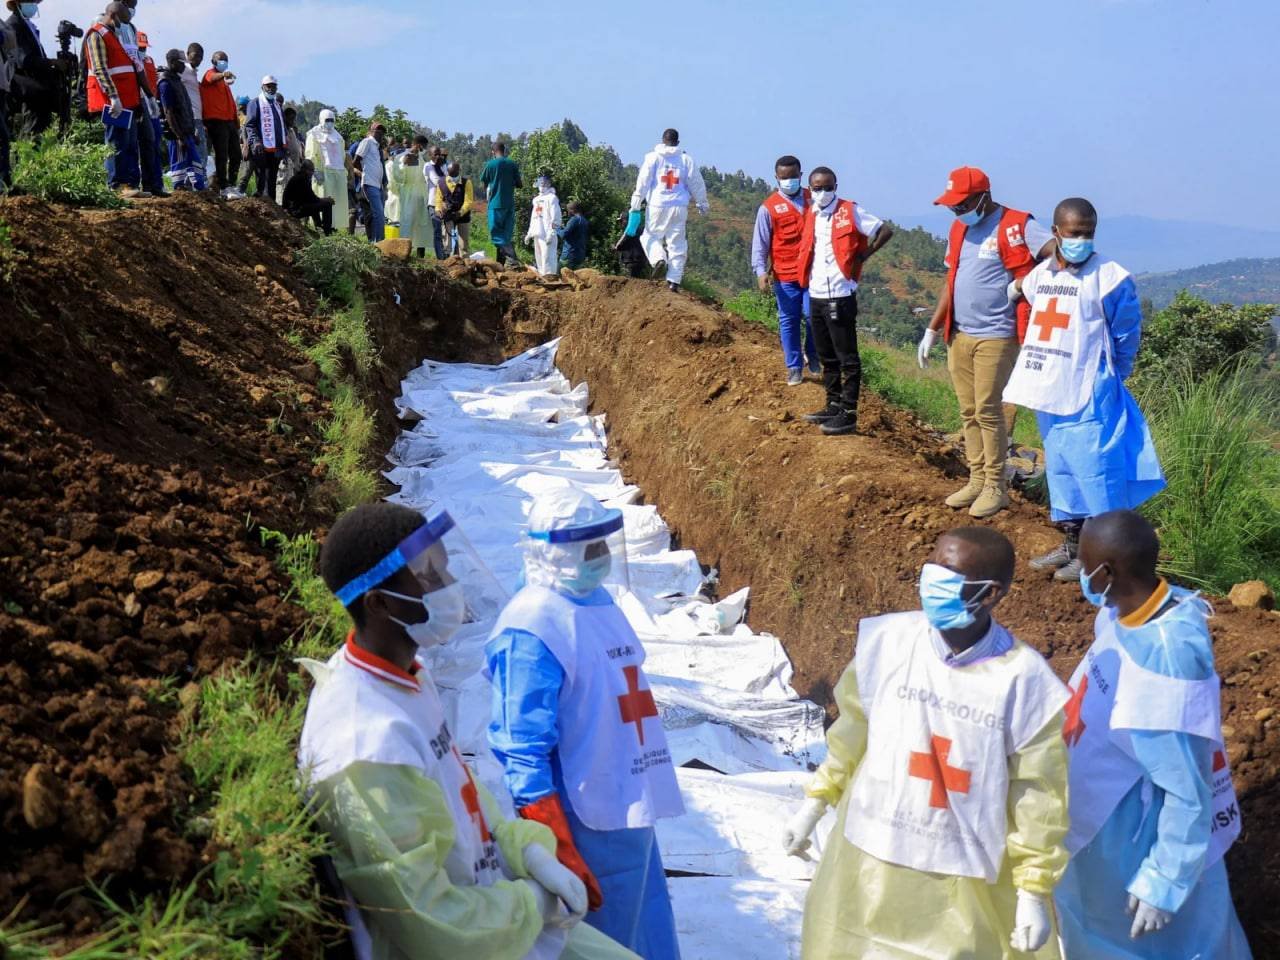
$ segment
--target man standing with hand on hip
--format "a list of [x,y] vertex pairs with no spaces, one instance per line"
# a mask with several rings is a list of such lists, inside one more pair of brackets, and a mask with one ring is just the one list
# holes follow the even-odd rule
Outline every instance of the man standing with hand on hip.
[[956,218],[951,228],[946,257],[948,276],[931,322],[919,346],[918,361],[922,369],[940,332],[948,348],[948,367],[961,411],[965,452],[970,472],[968,484],[945,499],[947,505],[980,519],[992,516],[1008,505],[1005,476],[1010,427],[1002,403],[1002,394],[1011,374],[1029,318],[1027,305],[1009,301],[1009,283],[1024,276],[1053,249],[1053,236],[1028,213],[1004,207],[993,200],[989,177],[977,167],[962,167],[950,172],[946,191],[933,202],[951,209]]
[[809,298],[800,271],[804,222],[811,203],[810,191],[801,185],[801,163],[795,156],[787,155],[778,159],[775,165],[778,189],[766,199],[757,212],[752,248],[752,264],[761,294],[773,292],[777,305],[780,337],[788,374],[787,385],[796,386],[803,382],[803,369],[806,356],[811,373],[819,373],[820,367],[810,316]]
[[631,200],[631,211],[638,211],[647,200],[646,228],[641,239],[650,262],[657,272],[660,264],[666,264],[666,279],[671,290],[678,290],[683,277],[687,258],[687,242],[686,227],[690,198],[694,201],[703,217],[708,215],[709,208],[704,181],[693,158],[679,148],[679,131],[668,129],[663,133],[662,141],[646,156],[638,174],[636,187]]

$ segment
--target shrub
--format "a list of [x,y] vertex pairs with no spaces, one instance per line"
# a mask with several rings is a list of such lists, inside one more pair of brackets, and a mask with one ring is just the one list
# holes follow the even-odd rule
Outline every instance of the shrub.
[[776,301],[772,293],[762,293],[757,289],[743,291],[723,303],[724,308],[750,322],[759,324],[775,332],[779,330]]
[[1141,396],[1169,486],[1143,509],[1157,526],[1162,539],[1164,571],[1182,581],[1222,593],[1238,581],[1261,578],[1280,589],[1280,456],[1275,416],[1277,391],[1265,388],[1252,365],[1238,365],[1200,375],[1187,369],[1168,381],[1149,384]]
[[1151,384],[1181,378],[1185,372],[1196,378],[1212,375],[1226,364],[1238,358],[1259,356],[1272,346],[1274,337],[1269,323],[1277,308],[1263,303],[1240,306],[1224,303],[1215,304],[1181,291],[1169,306],[1157,312],[1144,324],[1141,351],[1136,362],[1135,373],[1141,382]]
[[344,304],[355,302],[360,277],[377,270],[382,254],[365,239],[341,232],[337,232],[330,236],[317,238],[296,253],[295,260],[307,282],[323,295]]
[[100,142],[86,142],[76,137],[60,139],[54,131],[48,131],[38,141],[17,141],[13,166],[13,183],[20,189],[47,202],[56,202],[78,207],[105,208],[111,209],[123,207],[126,202],[108,186],[104,163],[112,149]]

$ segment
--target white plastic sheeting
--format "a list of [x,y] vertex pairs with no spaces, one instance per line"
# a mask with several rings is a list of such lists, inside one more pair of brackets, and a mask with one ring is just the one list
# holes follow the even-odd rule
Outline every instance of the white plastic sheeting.
[[[698,594],[708,581],[692,551],[671,549],[669,530],[654,506],[638,504],[640,493],[607,458],[603,417],[587,416],[588,386],[573,387],[555,367],[556,340],[495,366],[426,362],[404,379],[397,409],[414,426],[393,442],[387,476],[400,490],[388,499],[419,509],[443,507],[453,515],[505,590],[514,593],[523,567],[518,544],[534,496],[570,482],[624,513],[631,592],[619,599],[621,607],[647,648],[646,668],[677,765],[696,764],[678,771],[688,813],[659,823],[658,835],[667,868],[685,960],[724,956],[747,960],[798,957],[801,910],[813,864],[781,855],[781,827],[801,802],[803,783],[824,752],[821,709],[798,698],[790,684],[793,668],[776,637],[753,633],[742,621],[748,598],[746,589],[713,604]],[[490,711],[489,688],[480,671],[491,621],[468,624],[450,644],[427,654],[460,749],[474,757],[479,776],[511,812],[499,765],[488,749],[485,733]]]

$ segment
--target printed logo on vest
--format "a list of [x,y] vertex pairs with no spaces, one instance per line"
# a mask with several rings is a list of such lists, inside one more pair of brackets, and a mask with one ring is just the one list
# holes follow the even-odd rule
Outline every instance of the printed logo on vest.
[[1010,246],[1016,246],[1025,245],[1025,239],[1022,232],[1021,226],[1017,224],[1012,224],[1006,230],[1006,237],[1007,241]]
[[674,190],[674,187],[681,182],[673,167],[666,167],[663,174],[659,179],[664,183],[667,190]]
[[1079,687],[1072,691],[1072,695],[1064,708],[1065,719],[1063,729],[1063,735],[1064,741],[1068,747],[1074,747],[1079,741],[1087,726],[1081,716],[1083,701],[1088,689],[1089,678],[1087,674],[1081,678]]
[[945,809],[949,807],[949,792],[968,794],[970,790],[971,771],[949,765],[948,758],[952,744],[952,740],[936,735],[931,735],[930,751],[926,753],[911,751],[909,761],[908,772],[911,777],[930,781],[930,794],[929,805],[934,808]]
[[618,700],[622,724],[634,723],[640,744],[642,747],[645,741],[643,723],[645,718],[658,716],[658,711],[651,689],[639,690],[639,666],[631,665],[623,668],[628,690],[627,694],[618,696]]

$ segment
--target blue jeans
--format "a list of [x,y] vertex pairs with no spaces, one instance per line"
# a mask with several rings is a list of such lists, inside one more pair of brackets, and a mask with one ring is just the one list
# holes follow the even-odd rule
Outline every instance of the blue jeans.
[[379,187],[364,185],[361,189],[370,209],[369,220],[366,227],[369,240],[373,242],[379,242],[385,239],[385,224],[384,197],[383,190]]
[[112,148],[113,152],[107,157],[105,163],[109,185],[113,190],[122,187],[139,188],[141,176],[139,161],[138,127],[139,121],[138,110],[134,110],[131,124],[126,128],[112,126],[104,123],[104,143]]
[[142,185],[149,191],[157,193],[164,191],[163,171],[164,161],[161,154],[162,130],[160,122],[149,117],[144,106],[140,105],[135,115],[138,126],[138,145],[140,160]]
[[447,258],[448,254],[446,250],[444,239],[445,235],[444,231],[443,222],[433,211],[431,215],[432,232],[435,255],[438,260],[442,260]]
[[[811,367],[818,366],[818,353],[814,338],[808,292],[796,282],[775,281],[773,287],[777,302],[780,337],[787,369],[803,368],[806,356]],[[802,354],[802,330],[804,342]]]

